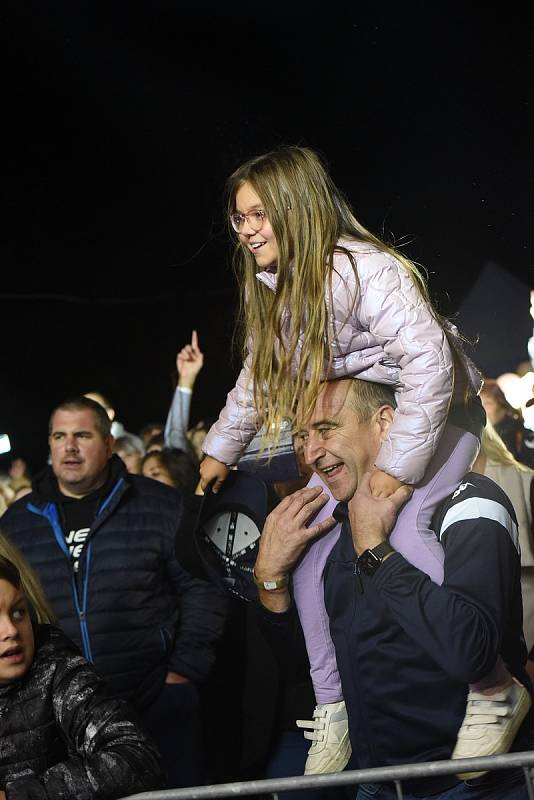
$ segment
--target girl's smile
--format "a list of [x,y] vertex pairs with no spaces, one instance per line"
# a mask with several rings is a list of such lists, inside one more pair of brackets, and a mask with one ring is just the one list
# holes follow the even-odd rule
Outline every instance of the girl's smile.
[[[279,255],[277,242],[268,219],[266,217],[259,230],[255,230],[256,225],[250,226],[248,218],[244,221],[243,226],[239,233],[239,239],[242,245],[248,249],[254,255],[258,267],[263,270],[277,267]],[[263,211],[263,203],[249,182],[245,182],[236,193],[236,212],[243,215],[250,215],[254,212]]]

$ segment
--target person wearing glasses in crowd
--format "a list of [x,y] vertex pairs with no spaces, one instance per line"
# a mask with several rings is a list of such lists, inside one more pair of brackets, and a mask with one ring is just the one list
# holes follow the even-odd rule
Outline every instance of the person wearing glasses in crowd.
[[[297,402],[304,417],[312,410],[321,380],[351,377],[393,386],[396,394],[396,413],[375,461],[370,486],[373,495],[386,498],[404,485],[414,487],[412,498],[400,514],[388,544],[441,585],[443,578],[443,550],[430,525],[436,507],[453,492],[477,456],[485,416],[479,400],[480,375],[464,354],[458,331],[432,307],[424,277],[409,259],[368,231],[358,220],[316,153],[306,147],[286,146],[247,161],[230,176],[227,185],[229,223],[236,237],[235,266],[241,286],[241,313],[244,347],[244,366],[222,412],[204,440],[200,483],[216,492],[262,424],[267,448],[278,438],[283,418],[293,418]],[[313,720],[300,724],[313,730],[305,735],[312,740],[305,771],[309,774],[343,770],[351,755],[346,709],[324,602],[323,576],[326,560],[339,535],[339,526],[312,545],[293,577],[293,589],[306,640],[317,703]],[[495,698],[475,741],[469,736],[477,706],[470,703],[453,756],[484,755],[507,751],[531,704],[528,690],[514,681],[500,658],[491,673],[470,689]],[[312,479],[312,485],[325,485],[332,495],[344,466],[332,463]],[[501,712],[514,721],[505,729],[498,724]]]

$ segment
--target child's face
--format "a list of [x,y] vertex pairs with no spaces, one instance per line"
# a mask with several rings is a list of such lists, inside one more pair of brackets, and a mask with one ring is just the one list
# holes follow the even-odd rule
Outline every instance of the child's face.
[[5,683],[13,681],[23,676],[31,666],[34,655],[34,637],[27,602],[22,592],[4,579],[0,579],[0,683]]
[[[242,245],[248,249],[254,255],[257,265],[261,270],[274,269],[278,266],[279,253],[276,239],[267,217],[259,230],[255,232],[254,227],[252,227],[246,219],[239,233],[239,239]],[[235,204],[237,213],[244,215],[257,211],[264,210],[263,203],[249,182],[245,182],[237,191]]]

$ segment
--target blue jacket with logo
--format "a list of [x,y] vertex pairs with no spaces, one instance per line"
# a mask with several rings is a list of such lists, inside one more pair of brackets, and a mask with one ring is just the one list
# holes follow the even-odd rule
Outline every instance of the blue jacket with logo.
[[49,466],[33,492],[13,505],[2,518],[2,529],[36,570],[62,629],[81,649],[85,657],[94,664],[114,695],[128,697],[141,709],[149,705],[161,689],[168,671],[174,671],[198,683],[207,676],[215,658],[215,643],[222,634],[226,610],[226,601],[211,584],[193,577],[180,566],[175,555],[175,539],[182,513],[182,499],[178,492],[154,480],[128,474],[114,456],[112,489],[104,496],[91,526],[75,572],[62,528],[56,481]]

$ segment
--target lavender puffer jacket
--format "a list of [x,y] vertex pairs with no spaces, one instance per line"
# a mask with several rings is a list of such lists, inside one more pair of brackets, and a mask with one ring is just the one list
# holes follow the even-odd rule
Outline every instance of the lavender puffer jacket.
[[[331,295],[326,289],[326,299],[330,314],[329,333],[333,350],[333,360],[329,372],[325,363],[325,378],[354,377],[394,386],[398,405],[393,423],[376,460],[377,468],[409,484],[417,483],[423,476],[427,465],[435,451],[445,424],[453,393],[454,375],[454,357],[444,330],[432,315],[410,276],[398,260],[367,243],[345,240],[338,243],[353,252],[357,267],[357,280],[350,260],[343,252],[335,253]],[[252,397],[249,359],[247,359],[234,388],[228,395],[226,405],[205,440],[203,448],[205,453],[226,464],[235,464],[257,431],[261,422],[255,411]],[[256,277],[272,290],[276,291],[276,273],[262,272]],[[468,379],[475,395],[480,388],[474,369]],[[447,335],[454,336],[456,331],[452,325]]]

